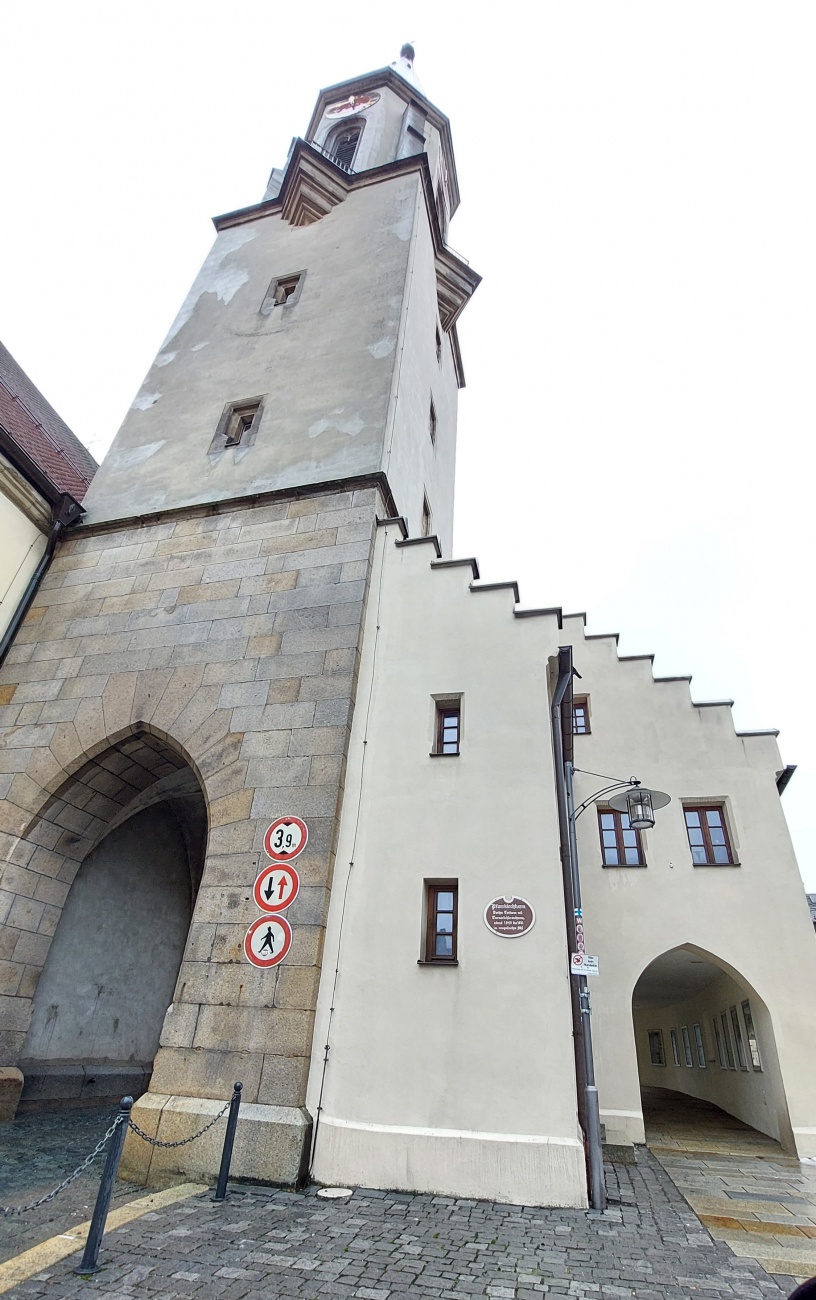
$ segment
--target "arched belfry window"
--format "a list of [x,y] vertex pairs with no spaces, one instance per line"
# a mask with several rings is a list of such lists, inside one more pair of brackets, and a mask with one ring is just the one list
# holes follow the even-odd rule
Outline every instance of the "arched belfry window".
[[364,123],[360,118],[342,124],[332,129],[326,138],[323,147],[323,152],[334,162],[344,170],[351,172],[352,165],[363,130]]

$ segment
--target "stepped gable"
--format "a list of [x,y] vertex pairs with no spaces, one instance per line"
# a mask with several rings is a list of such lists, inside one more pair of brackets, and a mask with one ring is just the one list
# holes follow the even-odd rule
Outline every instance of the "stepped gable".
[[[580,619],[583,628],[586,623],[586,613],[582,611],[571,614],[563,614],[561,607],[519,608],[520,598],[518,583],[514,580],[499,582],[481,582],[478,562],[475,557],[446,560],[441,560],[441,550],[438,539],[435,535],[413,538],[408,537],[404,519],[400,517],[378,518],[378,525],[399,523],[403,531],[403,538],[394,543],[399,547],[428,544],[434,547],[437,558],[430,561],[430,567],[435,570],[470,566],[473,578],[468,589],[472,594],[508,590],[513,593],[514,603],[513,615],[517,618],[546,617],[555,617],[560,631],[566,621]],[[764,737],[778,737],[780,733],[777,728],[757,728],[735,731],[735,735],[741,738]],[[721,708],[733,708],[734,699],[708,700],[697,701],[690,699],[691,706],[696,709]],[[653,684],[692,682],[692,675],[652,676]],[[643,661],[654,662],[655,654],[617,655],[618,663],[631,663]],[[617,647],[620,633],[584,634],[584,641],[614,640]]]
[[97,467],[97,462],[43,396],[4,346],[0,343],[0,427],[19,451],[23,453],[60,493],[68,493],[81,503]]

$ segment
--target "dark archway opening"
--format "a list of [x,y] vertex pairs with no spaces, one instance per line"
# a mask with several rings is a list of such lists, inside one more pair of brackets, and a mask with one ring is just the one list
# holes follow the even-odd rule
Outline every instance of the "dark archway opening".
[[754,989],[724,962],[692,945],[683,945],[659,956],[643,971],[633,991],[633,1017],[647,1142],[671,1146],[681,1145],[702,1150],[726,1146],[743,1149],[766,1143],[768,1136],[788,1150],[794,1146],[769,1009]]
[[207,833],[206,803],[197,778],[187,761],[158,736],[142,732],[125,738],[85,765],[51,801],[39,821],[40,830],[52,825],[70,828],[93,842],[80,863],[66,859],[65,874],[72,880],[34,996],[33,1010],[20,1066],[26,1079],[21,1103],[25,1110],[44,1105],[106,1103],[127,1093],[138,1097],[148,1086],[165,1014],[171,1003],[204,864]]

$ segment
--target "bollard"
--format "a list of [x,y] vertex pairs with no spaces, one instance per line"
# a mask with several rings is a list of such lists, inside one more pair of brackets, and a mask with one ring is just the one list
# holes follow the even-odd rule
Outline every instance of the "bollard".
[[241,1082],[235,1082],[231,1100],[219,1173],[215,1193],[211,1199],[215,1202],[221,1202],[225,1200],[228,1179],[243,1086]]
[[79,1274],[91,1274],[99,1271],[98,1256],[123,1148],[128,1129],[128,1123],[134,1098],[127,1096],[121,1099],[119,1110],[120,1122],[112,1136],[93,1213],[92,1219],[81,1262],[73,1271]]

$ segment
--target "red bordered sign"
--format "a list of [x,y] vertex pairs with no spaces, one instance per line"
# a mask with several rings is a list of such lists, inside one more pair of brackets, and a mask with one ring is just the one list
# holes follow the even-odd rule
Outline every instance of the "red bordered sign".
[[261,910],[270,913],[277,913],[283,911],[293,902],[299,892],[300,882],[298,873],[294,866],[289,864],[271,864],[262,870],[257,877],[254,886],[254,900]]
[[249,928],[244,939],[244,953],[248,961],[254,966],[264,969],[275,966],[284,959],[288,952],[292,941],[292,929],[285,917],[277,914],[268,914],[258,918]]
[[269,827],[264,837],[264,848],[268,856],[275,861],[289,861],[295,858],[305,849],[308,839],[308,829],[304,821],[294,816],[284,816],[273,822]]

